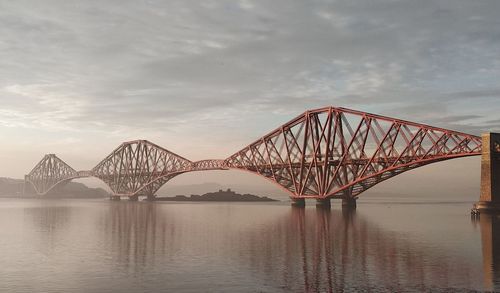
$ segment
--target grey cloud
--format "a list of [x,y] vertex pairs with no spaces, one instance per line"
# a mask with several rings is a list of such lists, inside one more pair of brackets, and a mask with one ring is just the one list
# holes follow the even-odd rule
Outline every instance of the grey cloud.
[[437,125],[444,123],[458,123],[472,120],[480,118],[482,118],[482,116],[478,115],[450,115],[448,116],[443,117],[439,118],[433,120],[438,123]]
[[448,94],[448,95],[450,99],[465,98],[475,98],[492,97],[496,97],[500,98],[500,88],[486,88],[488,89],[483,89],[466,91],[456,92]]
[[486,123],[491,124],[500,124],[500,119],[493,119],[495,120],[490,120],[486,121]]
[[[483,113],[471,113],[466,109],[450,109],[454,102],[476,97],[498,96],[497,80],[500,75],[500,58],[496,50],[500,45],[500,27],[496,11],[500,10],[500,3],[492,1],[380,1],[376,4],[363,1],[336,2],[332,1],[250,1],[250,5],[240,5],[233,1],[153,1],[141,3],[134,1],[48,1],[37,5],[31,1],[0,2],[0,99],[7,101],[2,105],[21,121],[29,117],[33,123],[52,121],[82,131],[95,129],[97,125],[105,125],[104,130],[153,128],[161,132],[195,124],[203,113],[206,125],[225,126],[220,119],[221,112],[229,119],[253,120],[260,117],[258,111],[283,117],[297,114],[308,108],[330,105],[349,107],[413,120],[466,129],[469,122],[475,125],[470,131],[480,131],[481,124],[472,119],[476,115],[488,115],[491,105],[480,109]],[[5,89],[14,85],[28,91],[21,97]],[[61,103],[46,103],[50,97]],[[246,132],[257,133],[250,125]]]

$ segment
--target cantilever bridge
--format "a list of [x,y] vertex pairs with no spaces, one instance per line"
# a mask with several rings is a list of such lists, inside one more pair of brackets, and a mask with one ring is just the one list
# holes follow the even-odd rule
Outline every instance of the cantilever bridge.
[[383,181],[406,171],[432,163],[462,157],[480,155],[482,146],[480,137],[450,130],[378,115],[343,108],[327,107],[307,111],[223,160],[206,160],[193,162],[162,147],[145,140],[125,142],[89,171],[77,171],[53,154],[46,155],[25,178],[26,183],[31,183],[38,195],[45,195],[57,186],[78,178],[95,176],[107,184],[115,196],[136,199],[140,196],[154,197],[158,189],[175,176],[192,171],[238,169],[260,175],[288,191],[295,203],[303,204],[305,198],[313,198],[328,204],[330,198],[342,198],[345,204],[355,205],[355,200],[360,193]]

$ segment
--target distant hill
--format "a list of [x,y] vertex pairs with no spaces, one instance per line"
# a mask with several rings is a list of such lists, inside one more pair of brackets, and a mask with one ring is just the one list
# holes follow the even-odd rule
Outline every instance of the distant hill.
[[[91,188],[81,183],[73,182],[68,183],[55,189],[45,196],[47,197],[54,198],[101,198],[109,196],[108,192],[101,188]],[[0,197],[23,197],[24,180],[10,178],[0,177]],[[29,184],[26,185],[25,196],[27,197],[36,196],[33,187]]]
[[157,196],[173,196],[181,194],[203,194],[211,190],[216,190],[223,189],[223,186],[221,184],[210,182],[204,183],[198,183],[183,185],[175,185],[167,183],[157,192]]
[[192,195],[189,197],[183,195],[179,195],[172,197],[159,197],[155,200],[164,201],[208,201],[241,202],[274,201],[278,201],[265,196],[261,197],[255,195],[249,194],[239,194],[235,192],[230,189],[225,190],[227,191],[219,190],[218,192],[206,193],[202,195]]
[[10,196],[21,196],[22,194],[24,181],[19,179],[14,179],[10,178],[0,177],[0,195],[1,197]]

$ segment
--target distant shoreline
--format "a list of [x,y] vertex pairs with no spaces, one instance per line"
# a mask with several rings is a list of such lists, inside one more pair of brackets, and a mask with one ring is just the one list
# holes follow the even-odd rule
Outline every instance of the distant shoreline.
[[155,201],[178,201],[183,202],[187,201],[196,202],[274,202],[279,200],[272,199],[265,196],[262,197],[250,194],[239,194],[229,189],[225,191],[221,190],[217,192],[210,193],[206,193],[202,195],[190,195],[192,196],[179,195],[172,197],[159,197],[155,198]]
[[[48,194],[41,196],[44,198],[65,199],[69,198],[80,199],[92,198],[94,199],[109,197],[109,193],[101,188],[91,188],[82,183],[76,182],[68,182],[67,184],[59,186],[59,187],[53,190]],[[25,184],[24,179],[19,179],[0,177],[0,198],[35,198],[39,197],[31,184]]]

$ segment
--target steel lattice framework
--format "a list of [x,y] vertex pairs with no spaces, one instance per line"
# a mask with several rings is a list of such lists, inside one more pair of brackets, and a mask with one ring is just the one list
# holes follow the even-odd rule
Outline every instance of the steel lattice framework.
[[32,184],[37,194],[45,194],[51,191],[56,186],[64,182],[80,177],[79,173],[54,154],[47,154],[42,159],[33,169],[29,174],[25,176],[25,181]]
[[92,174],[106,183],[111,189],[115,195],[129,196],[154,194],[162,185],[175,176],[189,170],[192,162],[157,145],[145,140],[139,140],[123,143],[96,166],[92,170]]
[[481,137],[392,118],[341,108],[328,107],[306,112],[236,153],[226,160],[226,166],[246,170],[264,176],[289,191],[294,198],[353,198],[374,185],[403,172],[431,163],[459,157],[479,155],[481,151]]
[[46,155],[42,160],[26,177],[26,181],[32,184],[38,194],[45,194],[59,184],[76,178],[94,176],[105,182],[116,196],[154,195],[159,188],[175,176],[191,171],[236,169],[248,171],[263,176],[288,191],[292,198],[315,198],[319,199],[334,198],[352,199],[371,187],[400,173],[432,163],[459,157],[481,155],[481,138],[477,136],[388,117],[343,108],[327,107],[306,112],[273,131],[224,160],[205,160],[193,162],[148,141],[140,140],[123,143],[90,171],[76,171],[54,155]]

